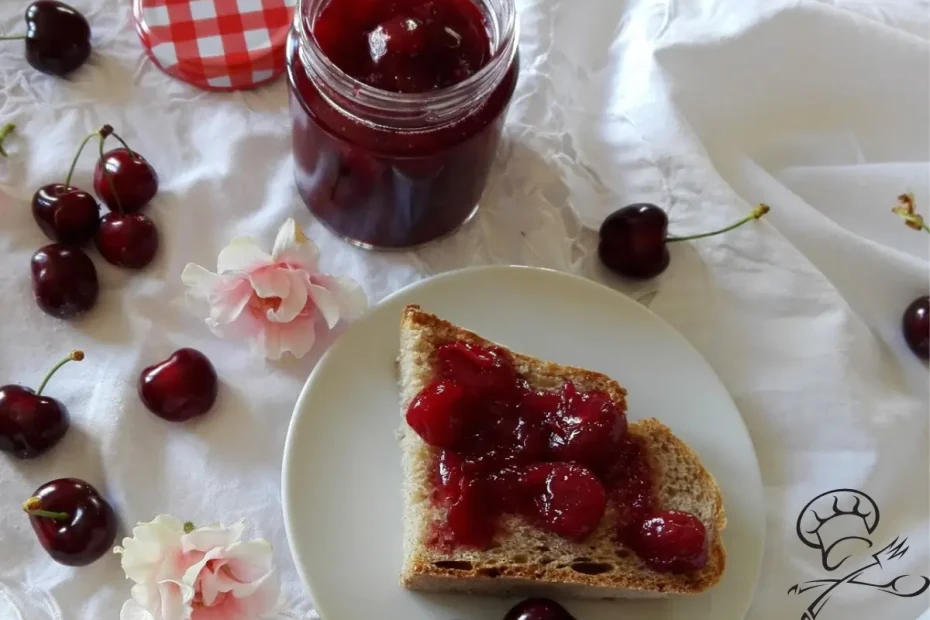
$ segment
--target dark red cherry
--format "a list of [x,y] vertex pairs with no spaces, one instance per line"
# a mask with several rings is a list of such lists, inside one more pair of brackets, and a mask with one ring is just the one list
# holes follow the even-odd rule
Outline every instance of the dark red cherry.
[[95,238],[96,247],[105,260],[117,266],[136,269],[144,268],[152,261],[157,251],[159,239],[157,229],[151,219],[140,213],[123,214],[116,212],[111,212],[102,217]]
[[600,392],[579,393],[572,383],[566,382],[563,386],[561,395],[560,414],[551,422],[552,432],[549,441],[550,454],[558,461],[572,461],[596,468],[606,462],[615,454],[627,431],[627,422],[624,414],[606,393]]
[[98,197],[114,211],[121,211],[127,213],[138,211],[148,204],[156,194],[158,189],[158,177],[154,169],[144,157],[126,147],[122,147],[105,152],[96,165],[94,175],[94,189]]
[[45,377],[36,391],[20,385],[7,385],[0,388],[0,451],[10,453],[14,456],[23,459],[33,458],[41,455],[57,444],[67,432],[70,426],[70,419],[67,409],[60,401],[41,394],[52,375],[62,366],[69,361],[82,361],[85,355],[80,351],[73,351],[69,356],[57,364]]
[[456,543],[461,545],[483,549],[489,548],[493,542],[495,531],[495,523],[489,516],[487,510],[487,500],[485,496],[482,481],[475,478],[463,477],[461,481],[457,499],[450,505],[447,517],[447,525]]
[[75,70],[84,64],[91,52],[91,32],[89,24],[82,14],[67,4],[53,0],[37,0],[28,6],[25,15],[27,31],[25,36],[12,36],[0,37],[0,40],[25,39],[25,55],[28,63],[38,71],[55,76],[63,76]]
[[546,598],[531,598],[520,602],[510,609],[502,620],[577,620],[566,609],[554,600]]
[[69,245],[82,245],[93,239],[99,225],[99,206],[95,198],[88,193],[75,187],[57,183],[44,186],[37,190],[32,199],[32,212],[35,220],[45,235],[53,241]]
[[657,276],[667,268],[670,260],[667,243],[698,239],[717,235],[734,229],[753,219],[758,219],[770,210],[767,205],[760,204],[746,217],[729,226],[710,232],[680,237],[667,236],[668,220],[664,211],[656,205],[648,203],[639,203],[622,208],[609,215],[602,224],[599,231],[598,257],[608,269],[620,275],[635,279],[647,279]]
[[907,307],[902,318],[902,329],[905,341],[909,347],[920,359],[927,360],[930,356],[930,297],[923,296],[916,299]]
[[495,348],[478,346],[459,341],[438,347],[437,354],[440,373],[443,377],[460,383],[471,397],[484,399],[503,398],[510,396],[519,397],[517,389],[517,374],[510,360],[505,353]]
[[532,465],[526,468],[524,472],[525,486],[535,491],[534,498],[535,510],[539,526],[560,536],[582,541],[598,527],[606,509],[606,490],[598,478],[588,469],[578,464],[557,462]]
[[428,444],[441,448],[454,449],[464,438],[466,430],[466,416],[468,412],[465,401],[465,390],[462,385],[452,380],[440,379],[430,384],[417,395],[409,406],[406,415],[406,421],[417,434]]
[[65,182],[46,185],[37,190],[32,199],[32,212],[35,220],[46,236],[53,241],[69,245],[82,245],[92,239],[99,225],[99,205],[93,196],[71,185],[71,180],[80,156],[88,142],[95,137],[99,138],[101,144],[111,128],[105,127],[88,135],[84,138],[72,160]]
[[693,514],[676,511],[665,511],[654,514],[641,523],[632,533],[628,540],[631,547],[653,570],[679,573],[699,570],[705,566],[708,558],[708,550],[706,529],[702,522]]
[[50,481],[41,486],[23,505],[39,542],[54,560],[67,566],[83,566],[94,562],[112,549],[117,529],[117,517],[111,506],[94,487],[84,481],[72,477]]
[[644,279],[657,276],[668,267],[670,256],[666,243],[668,220],[666,212],[654,204],[642,203],[622,208],[609,215],[600,226],[598,252],[600,260],[612,271],[631,278]]
[[215,403],[218,391],[218,380],[216,371],[207,357],[197,350],[183,347],[167,359],[144,369],[141,374],[138,384],[138,393],[143,403],[151,411],[160,417],[173,422],[181,422],[207,413]]
[[68,319],[77,317],[91,309],[96,304],[99,288],[96,270],[90,258],[78,248],[59,244],[49,244],[35,252],[31,260],[31,268],[33,295],[39,307],[48,314],[57,318]]

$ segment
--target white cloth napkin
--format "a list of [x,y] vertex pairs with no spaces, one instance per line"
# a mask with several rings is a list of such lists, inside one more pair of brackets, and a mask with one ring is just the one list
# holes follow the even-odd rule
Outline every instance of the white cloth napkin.
[[[890,211],[898,194],[910,190],[930,217],[930,55],[927,0],[639,0],[521,1],[523,71],[498,162],[479,219],[450,240],[415,253],[373,254],[349,248],[322,229],[301,206],[293,185],[285,83],[247,93],[207,94],[170,79],[145,59],[130,22],[129,4],[112,0],[73,0],[94,25],[96,55],[70,82],[39,75],[25,64],[20,43],[0,43],[0,120],[17,122],[8,160],[0,160],[0,340],[0,382],[37,383],[51,363],[75,347],[86,350],[87,360],[64,368],[47,389],[70,407],[75,427],[56,451],[32,463],[0,458],[0,619],[113,619],[130,591],[115,555],[82,570],[57,566],[42,552],[18,506],[36,487],[55,476],[78,476],[96,485],[113,501],[126,529],[163,511],[200,523],[246,519],[272,544],[284,589],[283,618],[316,618],[288,554],[280,508],[280,459],[291,407],[317,355],[276,365],[252,358],[240,343],[217,340],[181,300],[180,271],[189,260],[212,268],[220,248],[234,235],[249,234],[268,246],[282,220],[293,215],[321,247],[323,268],[357,278],[373,301],[429,274],[477,263],[532,264],[584,274],[638,298],[689,337],[731,390],[753,436],[766,488],[768,531],[764,565],[749,620],[927,618],[928,596],[903,597],[929,575],[928,370],[907,351],[899,331],[901,311],[928,288],[928,236],[905,227]],[[38,185],[63,180],[79,138],[107,121],[156,166],[163,184],[150,212],[163,234],[159,258],[141,274],[123,272],[94,257],[103,286],[99,305],[84,321],[63,324],[40,313],[30,298],[28,258],[45,240],[31,219],[28,202]],[[724,236],[673,246],[671,268],[655,281],[633,285],[605,274],[594,257],[597,225],[613,208],[648,200],[669,210],[672,234],[701,232],[733,222],[760,201],[773,206],[769,216]],[[163,423],[145,411],[134,392],[138,370],[182,346],[195,346],[213,359],[225,385],[214,415],[186,427]],[[798,516],[811,499],[839,488],[861,492],[859,514],[834,519],[821,532],[821,547],[867,528],[865,541],[842,541],[826,560],[796,534]],[[853,509],[856,494],[825,495],[813,508],[821,518]],[[22,5],[0,4],[2,33],[22,31]],[[75,181],[89,188],[93,155],[82,159]],[[815,599],[835,584],[823,605]]]

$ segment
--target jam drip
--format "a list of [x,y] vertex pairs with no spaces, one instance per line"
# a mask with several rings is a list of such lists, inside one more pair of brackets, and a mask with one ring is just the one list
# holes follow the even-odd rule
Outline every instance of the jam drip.
[[479,8],[469,0],[330,0],[313,23],[313,31],[321,50],[337,67],[350,76],[379,89],[407,93],[421,93],[445,88],[463,81],[483,67],[490,58],[491,46],[484,18]]
[[700,521],[692,514],[658,510],[653,478],[643,442],[628,433],[626,415],[604,391],[580,391],[569,380],[553,390],[535,390],[516,371],[506,351],[457,341],[439,347],[436,354],[437,377],[412,400],[406,415],[407,422],[429,445],[439,448],[435,461],[432,501],[448,509],[447,523],[435,532],[431,543],[442,548],[471,547],[486,549],[493,546],[503,514],[520,515],[542,530],[576,541],[583,541],[599,527],[609,504],[614,509],[618,542],[631,548],[656,571],[683,572],[702,568],[707,562],[706,533]]

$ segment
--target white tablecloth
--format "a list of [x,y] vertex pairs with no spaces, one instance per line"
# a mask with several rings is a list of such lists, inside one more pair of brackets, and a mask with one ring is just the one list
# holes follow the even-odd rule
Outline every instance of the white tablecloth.
[[[32,463],[0,458],[0,619],[115,619],[130,589],[115,555],[78,570],[53,564],[39,546],[18,504],[45,480],[66,475],[84,478],[105,492],[120,514],[125,530],[164,511],[200,523],[248,519],[253,533],[271,540],[283,586],[285,618],[315,618],[288,553],[280,507],[280,458],[292,405],[318,354],[275,364],[255,359],[241,343],[218,340],[182,299],[181,270],[189,260],[213,268],[217,253],[234,235],[248,234],[269,247],[280,224],[291,215],[321,247],[323,270],[357,278],[373,301],[430,274],[474,264],[517,262],[585,274],[640,299],[676,327],[703,353],[730,389],[753,436],[765,485],[768,521],[766,556],[750,620],[798,619],[820,590],[788,595],[794,583],[842,577],[892,540],[908,537],[908,555],[888,560],[867,576],[872,583],[893,583],[902,590],[930,574],[928,546],[928,369],[905,348],[899,329],[902,309],[928,289],[928,236],[906,228],[890,210],[900,192],[913,191],[919,209],[930,212],[930,56],[927,0],[637,0],[521,1],[523,71],[498,160],[478,219],[447,242],[414,253],[378,254],[352,249],[328,233],[305,211],[294,189],[285,82],[253,92],[209,95],[165,76],[144,56],[130,22],[128,1],[73,0],[93,24],[96,55],[70,82],[44,76],[26,66],[21,43],[0,43],[0,121],[19,125],[0,168],[0,340],[0,382],[36,384],[51,363],[75,347],[86,350],[87,360],[63,369],[48,389],[71,410],[75,425],[60,447]],[[99,304],[84,320],[67,324],[40,313],[31,299],[28,264],[31,253],[46,241],[28,212],[31,194],[42,184],[62,180],[80,137],[108,122],[156,166],[162,187],[149,212],[163,233],[156,263],[139,275],[119,270],[94,257],[102,283]],[[724,236],[674,246],[669,271],[653,281],[632,285],[604,274],[594,258],[597,225],[615,207],[648,200],[669,210],[672,234],[696,233],[732,222],[760,201],[773,206],[767,218]],[[145,411],[134,391],[138,370],[184,345],[201,349],[213,360],[224,383],[216,411],[191,425],[168,425]],[[801,508],[816,495],[844,487],[866,493],[882,511],[869,551],[860,547],[841,571],[825,571],[818,551],[801,544],[794,528]],[[927,595],[903,598],[867,585],[837,588],[818,618],[914,620],[928,609]],[[0,4],[0,27],[4,34],[22,30],[23,2]],[[89,189],[93,156],[83,158],[74,180]]]

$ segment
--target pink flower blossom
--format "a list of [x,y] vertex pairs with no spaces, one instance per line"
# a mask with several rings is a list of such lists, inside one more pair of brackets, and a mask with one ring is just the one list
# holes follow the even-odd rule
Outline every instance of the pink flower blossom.
[[186,265],[181,278],[194,296],[207,301],[211,309],[205,322],[217,336],[249,339],[254,351],[276,361],[287,351],[299,359],[310,351],[315,341],[318,328],[332,329],[341,321],[352,321],[367,308],[367,297],[359,285],[349,277],[321,274],[318,270],[319,249],[297,226],[293,219],[288,219],[279,231],[270,256],[247,237],[234,238],[218,255],[217,274],[193,263]]
[[133,530],[133,537],[123,539],[122,546],[113,550],[121,556],[122,567],[127,577],[135,583],[131,590],[131,597],[121,609],[120,620],[258,620],[269,617],[278,607],[279,585],[273,574],[271,545],[262,539],[242,542],[244,524],[240,522],[228,527],[213,525],[199,528],[187,527],[172,515],[160,515],[150,522],[138,524]]

